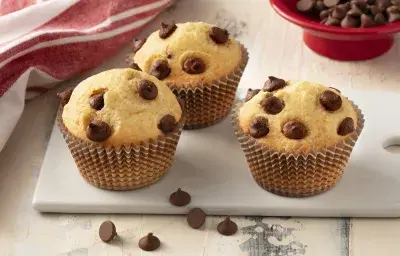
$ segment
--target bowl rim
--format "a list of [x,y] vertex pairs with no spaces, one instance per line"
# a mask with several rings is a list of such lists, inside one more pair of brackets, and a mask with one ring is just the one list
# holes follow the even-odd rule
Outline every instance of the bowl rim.
[[346,28],[331,26],[324,25],[318,22],[309,19],[305,16],[300,13],[293,11],[284,4],[284,0],[270,0],[270,4],[277,13],[286,20],[306,29],[311,30],[328,33],[334,34],[347,35],[367,35],[390,34],[400,32],[400,21],[394,23],[381,26],[372,27],[364,28]]

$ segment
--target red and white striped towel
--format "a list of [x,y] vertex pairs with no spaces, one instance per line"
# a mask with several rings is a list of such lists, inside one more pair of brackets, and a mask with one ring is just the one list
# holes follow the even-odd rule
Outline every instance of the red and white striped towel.
[[9,137],[23,110],[25,98],[33,98],[57,82],[65,80],[74,75],[97,66],[105,59],[113,55],[139,32],[144,26],[176,0],[6,0],[0,0],[0,152]]

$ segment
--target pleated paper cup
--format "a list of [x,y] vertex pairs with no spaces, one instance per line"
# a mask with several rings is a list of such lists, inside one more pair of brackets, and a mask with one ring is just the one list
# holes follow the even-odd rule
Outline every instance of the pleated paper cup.
[[183,129],[197,129],[213,125],[228,116],[233,104],[238,86],[244,70],[247,64],[249,57],[247,49],[241,44],[242,58],[240,62],[233,71],[224,77],[222,77],[209,83],[185,85],[170,83],[172,82],[167,83],[168,87],[174,92],[177,97],[184,101],[185,105],[186,121]]
[[255,181],[264,189],[278,195],[290,197],[304,197],[316,195],[326,191],[334,186],[340,179],[347,164],[353,148],[364,126],[364,117],[360,109],[352,102],[353,106],[357,113],[358,119],[357,129],[343,141],[329,147],[299,153],[287,151],[278,151],[260,143],[255,139],[243,132],[239,125],[239,112],[244,103],[240,101],[232,112],[232,119],[235,133],[244,153],[252,175]]
[[70,133],[63,123],[62,116],[63,107],[61,105],[57,114],[57,123],[72,155],[82,177],[91,184],[101,189],[114,190],[132,190],[148,186],[158,181],[167,171],[172,165],[173,159],[184,123],[184,113],[175,131],[163,136],[136,144],[125,145],[120,147],[105,147],[100,144],[86,141],[79,138]]

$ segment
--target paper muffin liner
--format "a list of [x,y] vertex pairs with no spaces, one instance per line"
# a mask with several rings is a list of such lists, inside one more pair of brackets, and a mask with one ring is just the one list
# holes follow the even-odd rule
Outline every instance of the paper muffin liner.
[[63,123],[62,116],[63,107],[61,105],[57,114],[57,123],[77,166],[82,177],[91,184],[101,189],[114,190],[132,190],[148,186],[159,180],[167,171],[172,165],[173,159],[183,126],[185,118],[184,111],[176,129],[172,132],[164,136],[160,136],[156,139],[152,139],[136,144],[125,145],[120,147],[106,147],[96,143],[86,141],[79,138],[70,133]]
[[364,117],[358,106],[351,102],[357,113],[358,119],[357,129],[343,141],[331,146],[314,150],[311,149],[306,152],[296,153],[298,152],[278,151],[261,144],[255,139],[243,132],[239,125],[239,111],[245,102],[239,102],[234,109],[232,113],[232,121],[237,138],[245,155],[249,168],[254,179],[263,189],[278,195],[290,197],[304,197],[316,195],[326,191],[334,186],[340,179],[347,164],[353,148],[364,126]]
[[210,83],[193,84],[187,85],[177,84],[169,82],[167,84],[177,97],[184,101],[185,105],[186,121],[183,129],[196,129],[206,127],[216,123],[228,116],[234,102],[237,88],[249,58],[248,50],[241,44],[242,58],[240,62],[232,72],[221,78],[214,80]]

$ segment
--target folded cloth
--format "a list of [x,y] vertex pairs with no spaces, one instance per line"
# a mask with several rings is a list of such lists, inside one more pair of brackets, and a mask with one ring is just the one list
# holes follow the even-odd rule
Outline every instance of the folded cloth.
[[15,126],[23,110],[25,99],[30,99],[45,91],[57,83],[99,65],[102,61],[118,52],[118,50],[136,35],[143,27],[174,2],[174,0],[44,0],[0,0],[0,7],[0,152]]

